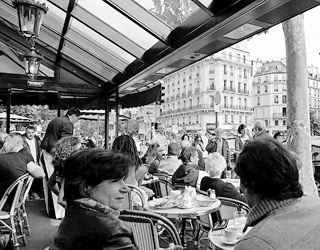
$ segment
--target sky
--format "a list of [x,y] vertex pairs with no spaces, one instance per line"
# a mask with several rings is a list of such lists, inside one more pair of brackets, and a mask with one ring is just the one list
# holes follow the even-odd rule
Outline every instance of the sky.
[[[263,61],[267,61],[278,60],[286,57],[285,45],[284,32],[283,34],[282,24],[281,24],[269,29],[268,33],[264,34],[257,35],[252,38],[248,42],[248,47],[250,54],[251,59],[254,60],[258,59]],[[316,7],[304,13],[304,17],[305,33],[306,40],[307,60],[308,66],[311,66],[312,64],[320,69],[320,33],[318,27],[320,23],[320,7]]]

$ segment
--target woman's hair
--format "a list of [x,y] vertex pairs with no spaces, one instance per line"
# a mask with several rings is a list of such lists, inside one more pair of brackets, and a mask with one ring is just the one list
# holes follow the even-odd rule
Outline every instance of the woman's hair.
[[142,162],[139,156],[135,142],[131,136],[127,135],[121,135],[117,137],[116,137],[113,143],[112,147],[112,151],[116,153],[119,153],[124,154],[131,158],[132,162],[133,162],[133,166],[135,166],[135,170],[137,170],[140,166]]
[[5,139],[2,147],[0,151],[2,153],[6,153],[15,152],[15,148],[19,145],[19,142],[23,147],[23,138],[21,134],[17,133],[10,133]]
[[256,139],[249,142],[240,154],[236,164],[235,171],[241,180],[241,184],[252,192],[259,195],[262,198],[281,200],[301,197],[303,193],[301,185],[299,182],[299,172],[297,166],[297,162],[293,155],[283,146],[277,141],[273,139]]
[[182,135],[181,140],[184,140],[184,137],[187,136],[189,141],[190,138],[188,134],[183,134],[183,137]]
[[283,135],[283,133],[279,131],[278,131],[274,134],[273,138],[276,139],[278,138],[276,137]]
[[221,176],[221,174],[227,166],[227,163],[224,157],[220,154],[216,152],[212,153],[210,153],[207,158],[205,164],[206,171],[208,170],[210,171],[210,175],[211,177],[216,176]]
[[239,134],[241,134],[241,131],[245,129],[246,129],[247,126],[244,124],[240,124],[237,131],[238,131]]
[[186,163],[190,162],[190,158],[191,156],[195,156],[195,155],[197,151],[198,150],[194,147],[187,147],[183,149],[179,157],[183,163]]
[[58,176],[63,177],[64,162],[70,155],[70,154],[76,150],[76,146],[80,144],[81,142],[80,138],[79,138],[75,136],[68,136],[70,137],[65,137],[61,139],[56,143],[52,153],[53,154],[53,158],[52,163]]
[[118,153],[110,152],[100,148],[93,148],[89,149],[84,149],[74,152],[65,162],[64,168],[65,186],[65,198],[68,205],[74,200],[82,198],[90,198],[86,190],[88,186],[94,187],[106,180],[112,180],[116,181],[124,179],[128,176],[130,166],[132,166],[132,162],[129,157],[123,155]]

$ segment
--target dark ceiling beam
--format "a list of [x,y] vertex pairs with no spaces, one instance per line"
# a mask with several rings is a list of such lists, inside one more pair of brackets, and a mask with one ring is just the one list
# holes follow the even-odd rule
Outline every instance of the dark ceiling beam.
[[28,76],[24,75],[4,73],[0,73],[0,88],[2,90],[15,88],[16,89],[30,90],[53,91],[57,91],[64,94],[76,94],[79,96],[86,96],[90,97],[95,96],[101,96],[101,90],[97,88],[97,89],[90,88],[84,84],[67,83],[61,84],[56,82],[54,78],[38,76],[36,80],[44,80],[44,86],[40,88],[33,88],[27,87],[27,81],[30,80]]
[[67,10],[65,19],[63,28],[61,34],[61,38],[59,44],[59,46],[57,52],[57,56],[55,62],[57,64],[58,64],[62,57],[62,53],[61,51],[63,47],[65,42],[65,38],[64,37],[66,34],[69,28],[72,16],[71,13],[74,8],[76,4],[76,0],[69,0],[68,10],[67,8]]

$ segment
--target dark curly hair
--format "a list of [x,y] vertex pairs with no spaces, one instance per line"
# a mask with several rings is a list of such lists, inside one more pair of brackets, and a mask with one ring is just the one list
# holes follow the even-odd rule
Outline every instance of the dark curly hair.
[[248,127],[244,124],[240,124],[237,131],[238,131],[239,135],[240,134],[242,133],[240,132]]
[[89,149],[84,149],[74,152],[65,162],[65,169],[64,173],[65,181],[65,197],[67,204],[71,204],[74,200],[82,198],[89,198],[87,192],[85,191],[87,186],[91,186],[94,187],[106,180],[112,180],[117,181],[121,179],[125,179],[129,173],[129,169],[132,164],[130,158],[121,154],[110,152],[100,148],[93,148]]
[[297,162],[293,155],[280,143],[273,139],[256,139],[252,141],[249,141],[240,154],[236,164],[235,170],[236,174],[240,177],[242,185],[250,190],[254,193],[259,195],[263,198],[282,200],[290,198],[300,198],[303,194],[302,187],[299,181],[299,172],[297,166]]
[[186,163],[190,162],[190,157],[195,155],[196,153],[197,152],[198,152],[196,148],[194,147],[187,147],[183,149],[179,157],[183,163]]

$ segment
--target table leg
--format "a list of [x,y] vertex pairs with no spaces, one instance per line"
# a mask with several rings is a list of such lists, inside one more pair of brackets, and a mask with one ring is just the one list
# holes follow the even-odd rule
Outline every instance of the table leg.
[[181,242],[183,249],[187,249],[186,234],[186,218],[182,218],[181,233]]

